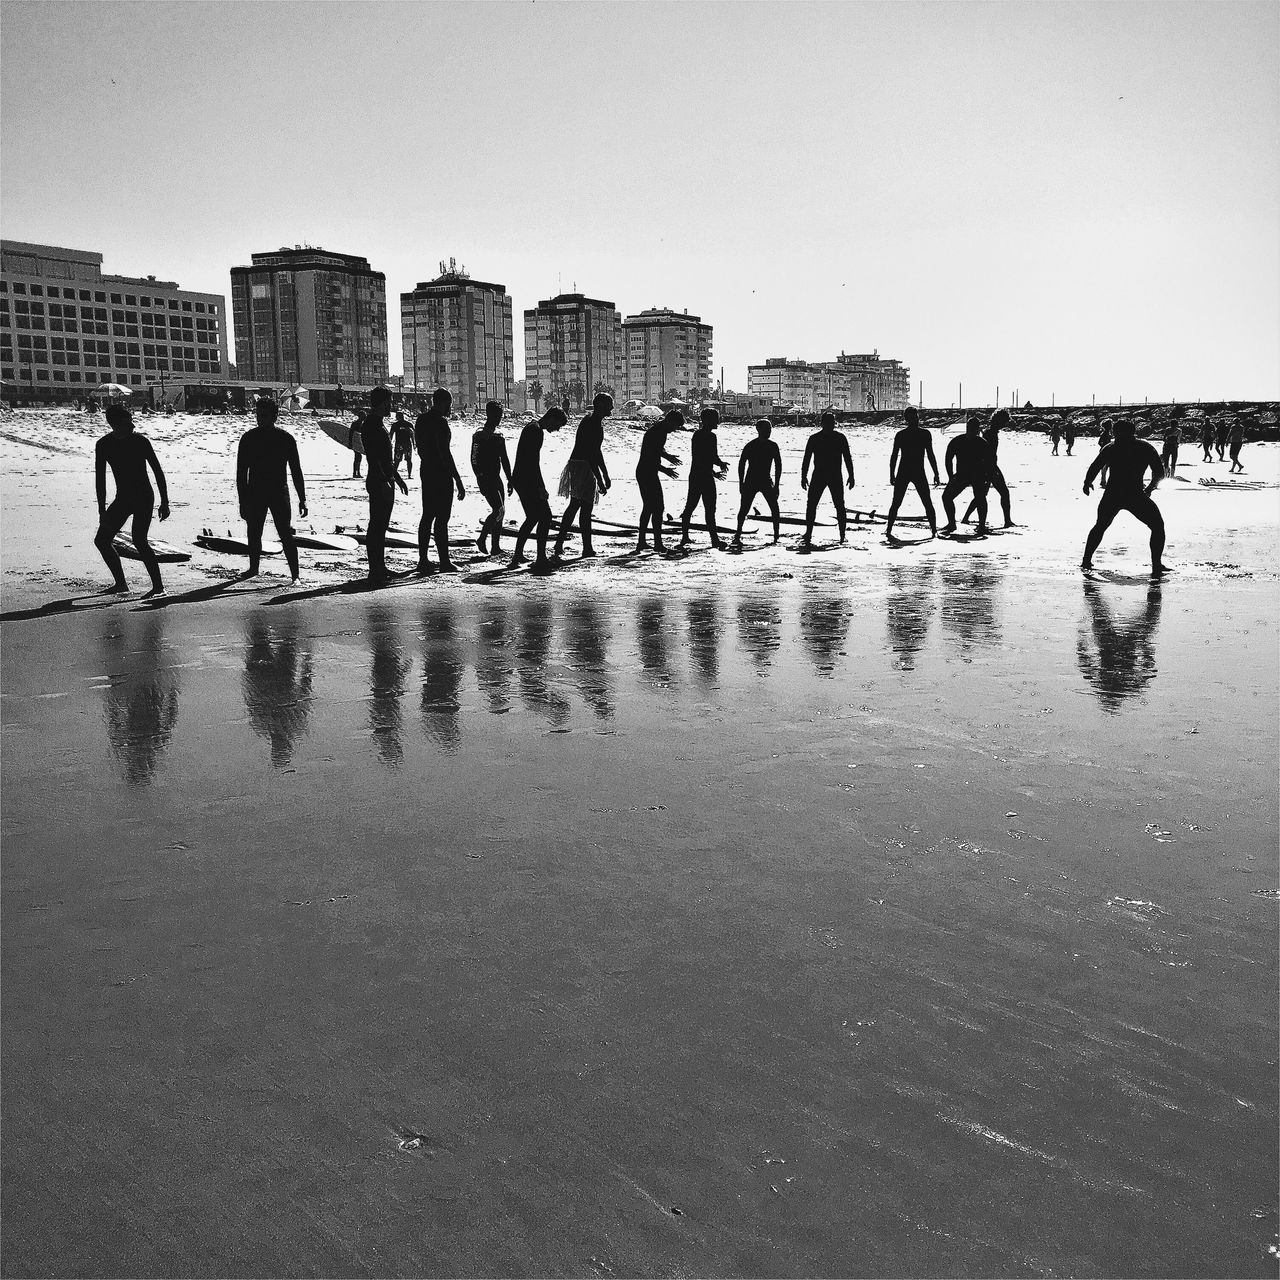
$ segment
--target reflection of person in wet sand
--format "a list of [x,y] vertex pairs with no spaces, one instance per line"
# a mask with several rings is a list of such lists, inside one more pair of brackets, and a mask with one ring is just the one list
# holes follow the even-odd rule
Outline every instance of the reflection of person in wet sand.
[[740,547],[745,519],[757,494],[764,498],[772,514],[775,545],[780,539],[780,512],[778,498],[782,466],[781,455],[777,444],[771,440],[772,423],[767,417],[756,421],[757,438],[746,443],[740,455],[738,472],[741,500],[733,546]]
[[723,625],[720,600],[715,594],[695,596],[687,604],[688,636],[689,650],[695,672],[700,683],[713,688],[717,685],[719,672],[719,647]]
[[944,458],[949,481],[940,496],[948,521],[942,532],[944,536],[956,532],[955,499],[965,488],[972,488],[978,516],[977,534],[988,533],[986,496],[991,474],[990,448],[981,435],[981,420],[974,415],[967,419],[965,434],[954,439],[949,444]]
[[668,433],[685,430],[685,419],[679,411],[672,410],[644,432],[635,474],[642,501],[636,553],[646,549],[646,529],[652,527],[654,549],[660,553],[664,551],[662,532],[664,513],[664,497],[660,476],[664,475],[673,478],[677,475],[674,466],[680,459],[665,451]]
[[512,484],[524,510],[525,518],[518,532],[510,567],[514,568],[523,563],[525,543],[536,527],[537,553],[533,568],[536,572],[545,572],[550,566],[546,552],[546,543],[552,518],[548,494],[541,471],[540,458],[545,431],[557,431],[565,425],[566,417],[560,406],[551,406],[540,419],[525,426],[518,440],[515,463],[512,473]]
[[700,414],[700,425],[691,438],[691,450],[687,498],[682,515],[681,548],[690,545],[689,526],[694,510],[701,501],[712,548],[720,549],[723,545],[716,530],[716,480],[727,472],[727,465],[718,456],[718,442],[715,430],[721,418],[717,410],[705,407]]
[[[95,452],[95,483],[100,526],[93,540],[113,577],[112,593],[127,593],[128,587],[113,541],[128,520],[132,519],[132,540],[150,576],[152,587],[147,596],[154,596],[164,590],[158,561],[150,546],[147,536],[156,499],[147,474],[148,465],[154,473],[160,496],[159,517],[162,522],[170,515],[165,477],[148,438],[135,433],[132,415],[125,406],[112,404],[104,412],[112,431],[97,441]],[[106,470],[110,466],[115,486],[115,497],[108,508],[106,504]]]
[[[1163,475],[1160,458],[1153,446],[1146,442],[1136,440],[1134,422],[1125,419],[1115,423],[1115,440],[1099,453],[1089,468],[1083,484],[1083,492],[1088,495],[1099,472],[1106,469],[1105,488],[1098,507],[1097,520],[1087,537],[1081,568],[1086,571],[1092,568],[1092,559],[1105,533],[1119,512],[1127,511],[1151,529],[1150,548],[1153,577],[1167,572],[1162,560],[1165,537],[1163,517],[1150,495]],[[1144,488],[1144,476],[1149,469],[1152,479]]]
[[421,619],[422,654],[421,707],[424,731],[445,753],[455,754],[460,742],[460,698],[464,669],[464,664],[457,634],[455,613],[452,604],[438,603],[424,607]]
[[173,665],[164,663],[163,614],[151,613],[142,624],[135,646],[128,630],[129,624],[113,620],[105,625],[102,637],[104,665],[112,683],[104,691],[104,718],[111,749],[122,764],[125,781],[132,786],[150,785],[160,757],[171,738],[178,714],[179,691]]
[[818,673],[829,677],[834,670],[836,657],[842,654],[842,648],[852,617],[852,605],[846,595],[818,595],[815,590],[806,586],[806,593],[801,603],[799,625],[801,637]]
[[[842,484],[842,466],[848,471],[847,489],[852,490],[855,485],[854,470],[847,438],[842,432],[837,431],[834,414],[825,411],[819,418],[820,430],[809,437],[803,458],[801,470],[801,488],[808,491],[805,532],[799,544],[802,549],[809,549],[818,505],[824,491],[828,491],[836,511],[840,543],[845,542],[847,517]],[[809,472],[812,463],[812,486]]]
[[265,518],[270,511],[294,582],[299,579],[299,559],[293,531],[288,482],[291,475],[298,497],[300,518],[307,516],[304,482],[295,438],[289,432],[277,427],[278,407],[274,401],[260,397],[254,405],[258,425],[242,434],[238,450],[236,479],[240,513],[246,522],[250,561],[245,577],[255,577],[259,571]]
[[[483,427],[472,436],[471,463],[480,493],[490,505],[490,514],[481,526],[476,545],[482,554],[501,555],[500,541],[505,513],[505,498],[512,490],[512,474],[507,453],[505,439],[496,429],[503,416],[503,406],[494,400],[486,404],[486,421]],[[490,539],[491,547],[486,549],[486,536]],[[503,489],[503,474],[506,479],[506,490]]]
[[[563,726],[569,718],[570,708],[568,701],[547,679],[547,666],[551,653],[553,633],[553,614],[551,601],[540,594],[522,600],[515,648],[516,666],[522,700],[530,710],[544,714],[553,727]],[[556,405],[551,411],[563,415],[563,411]]]
[[1081,673],[1097,694],[1106,711],[1116,713],[1125,699],[1141,691],[1155,676],[1154,636],[1160,617],[1163,591],[1157,582],[1148,587],[1143,609],[1123,623],[1118,623],[1098,583],[1091,579],[1084,579],[1084,591],[1093,643],[1092,651],[1083,624],[1077,636],[1077,659]]
[[598,601],[586,597],[570,602],[565,613],[564,642],[581,695],[601,720],[613,715],[607,648],[610,626],[606,612]]
[[740,647],[750,654],[759,676],[763,676],[767,673],[773,654],[779,649],[782,615],[776,599],[770,596],[745,595],[739,599],[737,611],[738,633]]
[[365,482],[369,503],[369,517],[367,535],[368,581],[375,586],[384,583],[390,578],[385,559],[385,539],[392,515],[396,486],[407,495],[407,486],[393,466],[390,438],[383,423],[390,410],[391,393],[389,388],[378,386],[370,391],[370,411],[362,418],[361,435],[369,467]]
[[886,626],[890,647],[896,655],[895,666],[902,670],[914,670],[915,654],[924,647],[936,602],[936,596],[933,589],[934,565],[914,565],[907,567],[895,565],[889,569],[891,592],[886,600]]
[[433,536],[436,546],[439,572],[457,572],[450,558],[448,534],[455,489],[458,500],[464,499],[465,490],[451,452],[451,433],[449,415],[452,405],[452,394],[444,388],[435,388],[431,407],[418,417],[415,426],[415,442],[419,456],[423,509],[418,531],[419,553],[418,572],[424,574],[437,571],[430,561],[429,549]]
[[671,686],[673,679],[667,641],[666,603],[662,596],[650,596],[637,601],[636,630],[638,655],[642,669],[663,686]]
[[887,515],[885,537],[890,540],[893,535],[893,526],[903,499],[909,487],[914,486],[921,500],[928,519],[932,535],[937,536],[936,516],[928,486],[925,468],[926,458],[932,471],[934,486],[941,483],[932,446],[931,432],[920,427],[917,410],[909,405],[904,414],[906,426],[895,435],[890,462],[890,482],[893,487],[893,498]]
[[1001,632],[995,590],[999,579],[986,557],[978,555],[967,561],[947,560],[940,567],[943,592],[940,604],[940,615],[944,632],[954,638],[960,654],[965,656],[971,649],[1001,644]]
[[301,634],[297,618],[287,617],[274,626],[269,625],[266,611],[259,609],[250,614],[247,625],[242,690],[251,725],[258,734],[270,741],[272,764],[280,769],[291,762],[295,740],[306,730],[310,707],[313,660],[310,638]]
[[604,419],[612,413],[614,404],[612,395],[602,392],[594,395],[592,412],[580,421],[571,455],[561,475],[559,493],[570,500],[560,521],[553,553],[557,559],[562,556],[564,541],[575,515],[580,512],[581,557],[585,559],[595,556],[592,540],[592,514],[596,497],[608,493],[610,480],[603,454]]
[[396,622],[394,614],[384,606],[370,606],[366,616],[366,627],[371,643],[370,701],[369,706],[370,727],[381,759],[390,768],[398,768],[404,758],[401,737],[402,719],[400,703],[406,689],[406,677],[411,666],[396,635]]

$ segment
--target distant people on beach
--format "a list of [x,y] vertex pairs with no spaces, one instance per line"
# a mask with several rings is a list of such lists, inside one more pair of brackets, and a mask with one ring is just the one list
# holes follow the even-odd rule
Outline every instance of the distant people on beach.
[[548,570],[551,566],[546,553],[546,543],[552,519],[549,497],[541,470],[540,457],[545,431],[559,431],[567,422],[566,414],[559,406],[552,406],[537,421],[524,426],[518,441],[512,482],[525,514],[525,519],[518,532],[510,567],[515,568],[524,562],[523,552],[526,541],[536,528],[537,552],[533,570],[540,573]]
[[719,411],[705,407],[700,414],[700,424],[691,437],[687,499],[682,515],[681,539],[678,545],[682,548],[690,546],[689,527],[694,510],[701,504],[712,548],[722,549],[724,545],[718,534],[716,520],[717,495],[715,482],[726,474],[728,467],[719,457],[716,430],[720,420]]
[[1173,477],[1176,473],[1180,441],[1181,437],[1180,428],[1176,420],[1171,419],[1164,430],[1161,462],[1166,475]]
[[1216,450],[1219,462],[1225,460],[1225,452],[1229,438],[1230,428],[1228,420],[1224,417],[1217,423],[1215,442]]
[[358,414],[349,426],[347,446],[353,451],[353,465],[352,478],[361,478],[362,454],[356,447],[356,440],[362,436],[363,417]]
[[769,418],[760,418],[755,425],[758,436],[746,444],[740,454],[738,472],[741,499],[733,545],[740,548],[745,519],[756,496],[763,497],[772,515],[774,544],[780,542],[780,520],[779,493],[782,470],[781,454],[778,445],[771,439],[772,424]]
[[412,478],[414,443],[413,425],[405,418],[403,411],[398,410],[388,430],[393,444],[393,465],[397,471],[402,460],[406,466],[406,478]]
[[298,496],[300,518],[307,518],[304,482],[295,438],[277,425],[278,407],[273,400],[259,399],[255,404],[257,426],[243,433],[238,447],[236,481],[240,515],[246,521],[249,562],[246,578],[256,576],[259,571],[262,548],[262,535],[268,511],[272,517],[294,582],[299,578],[299,557],[294,537],[288,482],[291,476]]
[[651,527],[654,550],[661,553],[665,550],[663,539],[663,525],[665,510],[661,476],[676,477],[675,467],[679,459],[665,450],[669,432],[686,430],[684,415],[677,410],[671,410],[644,432],[635,474],[642,502],[638,526],[636,553],[647,549],[646,530]]
[[[594,396],[592,411],[580,421],[572,451],[560,477],[559,494],[569,500],[559,524],[553,553],[557,559],[562,556],[564,542],[575,515],[580,514],[581,557],[585,559],[595,557],[592,539],[592,514],[597,495],[606,494],[610,487],[610,479],[602,450],[605,418],[613,412],[614,397],[601,391]],[[568,397],[562,406],[567,414]]]
[[1212,420],[1207,417],[1202,421],[1200,440],[1203,452],[1202,461],[1212,462],[1215,436]]
[[[1007,410],[1001,409],[995,411],[988,425],[983,432],[983,437],[988,446],[991,471],[990,488],[995,490],[1000,497],[1005,528],[1012,527],[1009,490],[998,462],[998,453],[1001,430],[1010,424],[1010,416]],[[977,499],[975,495],[962,521],[968,524],[977,508]]]
[[954,500],[966,488],[972,489],[978,520],[976,532],[981,535],[987,533],[987,493],[992,471],[989,445],[981,435],[982,423],[978,417],[970,416],[966,423],[966,432],[949,443],[945,456],[945,464],[948,480],[940,498],[949,521],[941,532],[945,536],[953,534],[957,529]]
[[[127,522],[132,520],[131,535],[133,544],[149,574],[152,586],[145,599],[164,591],[158,560],[146,537],[154,514],[155,496],[147,472],[148,466],[154,474],[160,500],[158,514],[162,522],[170,515],[165,476],[150,441],[145,436],[135,433],[132,415],[124,405],[111,404],[106,408],[105,418],[112,431],[98,440],[95,447],[95,483],[99,520],[94,542],[113,577],[110,593],[126,593],[128,586],[122,570],[121,557],[112,544]],[[106,468],[110,466],[116,493],[109,507],[106,503]]]
[[1051,425],[1050,432],[1050,436],[1052,444],[1052,456],[1059,456],[1059,446],[1062,436],[1062,429],[1060,423],[1055,420]]
[[1113,426],[1111,418],[1105,418],[1100,421],[1099,427],[1098,446],[1099,450],[1104,449],[1111,442]]
[[[459,501],[465,497],[465,490],[452,455],[449,416],[452,406],[452,394],[446,389],[438,387],[433,391],[431,407],[418,417],[415,427],[415,442],[418,451],[423,510],[418,533],[419,557],[417,572],[424,574],[438,571],[448,573],[457,572],[449,553],[449,524],[455,492]],[[434,566],[430,560],[429,547],[434,537],[438,560]]]
[[[512,475],[504,437],[496,430],[503,416],[503,406],[494,400],[486,403],[486,421],[482,428],[473,434],[470,458],[479,491],[489,504],[490,514],[483,523],[476,541],[479,552],[496,556],[501,554],[500,542],[505,516],[505,499],[512,489]],[[504,490],[503,478],[505,474],[506,486]],[[486,537],[491,545],[486,548]]]
[[1236,417],[1231,424],[1229,432],[1229,454],[1231,461],[1230,473],[1241,473],[1245,470],[1240,462],[1240,454],[1244,441],[1244,424],[1240,418]]
[[362,417],[361,439],[369,467],[365,483],[369,501],[369,516],[367,536],[368,581],[374,585],[381,585],[391,578],[385,559],[385,540],[393,509],[396,486],[407,496],[407,485],[394,468],[390,437],[384,424],[392,405],[390,388],[378,386],[370,391],[370,411]]
[[[819,420],[819,431],[811,435],[807,442],[801,469],[801,488],[808,491],[805,532],[799,544],[800,549],[809,551],[819,502],[824,491],[829,493],[836,512],[840,543],[846,540],[847,515],[844,494],[844,486],[851,490],[855,487],[855,475],[847,437],[837,430],[833,412],[823,412]],[[843,468],[848,474],[847,482],[842,488]],[[809,473],[812,464],[812,480]]]
[[[1106,471],[1105,487],[1098,507],[1097,520],[1087,537],[1081,568],[1086,571],[1092,568],[1093,557],[1107,529],[1121,511],[1128,511],[1151,530],[1150,541],[1152,576],[1159,577],[1167,571],[1162,559],[1165,537],[1163,518],[1151,495],[1164,473],[1160,458],[1152,444],[1136,440],[1134,423],[1126,418],[1115,423],[1115,440],[1097,455],[1087,471],[1082,490],[1088,496],[1098,472]],[[1147,470],[1151,472],[1150,484],[1143,485]]]
[[1071,456],[1074,444],[1077,437],[1077,431],[1075,425],[1069,418],[1063,426],[1063,437],[1066,447],[1066,456]]
[[885,539],[893,539],[893,527],[908,488],[914,486],[922,502],[929,524],[932,537],[937,535],[936,516],[927,480],[925,464],[926,459],[932,471],[934,486],[940,485],[940,476],[932,446],[931,432],[919,425],[918,411],[909,405],[904,412],[906,426],[896,433],[891,454],[889,472],[893,495],[886,522]]

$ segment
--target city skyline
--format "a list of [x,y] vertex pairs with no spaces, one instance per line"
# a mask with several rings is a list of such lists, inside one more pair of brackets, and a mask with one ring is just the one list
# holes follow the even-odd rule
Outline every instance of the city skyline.
[[[395,297],[434,277],[434,263],[452,257],[481,279],[503,280],[518,312],[563,291],[611,299],[624,316],[663,306],[698,314],[716,329],[713,377],[745,391],[748,366],[773,357],[822,361],[873,348],[908,364],[929,405],[991,403],[1018,388],[1021,401],[1270,398],[1280,395],[1280,165],[1279,12],[1274,5],[474,5],[30,4],[4,3],[0,209],[7,238],[102,252],[112,272],[177,279],[185,289],[230,295],[230,269],[256,253],[299,242],[365,258],[387,277],[390,329],[399,327]],[[402,373],[400,345],[390,342],[391,374]]]

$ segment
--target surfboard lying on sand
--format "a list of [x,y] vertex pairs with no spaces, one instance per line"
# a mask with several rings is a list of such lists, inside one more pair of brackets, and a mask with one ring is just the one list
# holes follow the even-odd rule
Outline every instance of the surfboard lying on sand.
[[[416,532],[399,528],[389,527],[385,536],[384,545],[389,548],[408,549],[418,550],[418,542]],[[353,530],[351,535],[358,545],[367,545],[368,537],[367,531],[358,526]],[[340,526],[339,533],[346,533],[345,528]]]
[[[158,561],[164,563],[176,563],[189,561],[192,557],[190,553],[163,541],[149,538],[148,542]],[[141,557],[130,535],[121,532],[113,541],[113,547],[121,557],[139,561]]]
[[295,532],[293,537],[298,548],[344,552],[357,551],[359,545],[355,538],[339,533],[324,535],[311,532]]
[[331,418],[323,418],[318,420],[317,424],[324,433],[341,446],[352,449],[357,453],[363,454],[364,450],[362,439],[358,430],[352,435],[350,422]]
[[[225,554],[249,556],[248,541],[233,536],[230,532],[225,536],[215,534],[206,528],[196,539],[196,545],[206,549]],[[282,550],[281,543],[273,539],[264,538],[262,544],[262,555],[278,555]]]

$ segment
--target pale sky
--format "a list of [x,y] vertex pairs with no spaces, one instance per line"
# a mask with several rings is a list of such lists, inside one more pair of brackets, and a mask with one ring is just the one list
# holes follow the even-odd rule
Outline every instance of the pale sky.
[[452,255],[477,278],[504,283],[514,300],[516,376],[523,374],[522,311],[563,288],[612,300],[625,315],[654,305],[686,309],[714,325],[714,363],[732,389],[746,389],[746,366],[776,355],[817,360],[874,349],[907,362],[927,405],[989,404],[1018,388],[1023,401],[1280,398],[1280,5],[1220,3],[462,3],[22,3],[0,5],[0,227],[5,237],[103,252],[107,273],[156,276],[230,297],[229,270],[257,253],[303,242],[365,257],[387,276],[392,374],[400,372],[399,296]]

